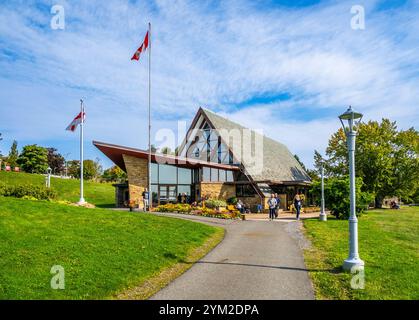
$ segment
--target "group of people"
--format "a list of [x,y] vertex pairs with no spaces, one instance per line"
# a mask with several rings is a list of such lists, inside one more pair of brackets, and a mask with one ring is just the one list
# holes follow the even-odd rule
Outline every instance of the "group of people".
[[[278,217],[278,213],[280,206],[280,199],[276,193],[275,194],[271,194],[271,196],[268,200],[269,212],[269,219],[272,220],[276,219]],[[296,213],[296,219],[299,220],[300,218],[301,209],[303,204],[304,196],[299,190],[296,195],[294,197],[293,202]]]
[[276,219],[278,216],[279,209],[280,207],[280,203],[281,201],[276,192],[275,194],[271,194],[271,196],[268,200],[269,212],[269,219],[272,220]]
[[179,193],[177,197],[177,202],[180,203],[185,204],[189,204],[190,202],[190,196],[185,193]]
[[250,213],[250,207],[248,204],[244,204],[242,201],[242,200],[239,199],[236,204],[236,209],[240,211],[241,214],[246,213]]

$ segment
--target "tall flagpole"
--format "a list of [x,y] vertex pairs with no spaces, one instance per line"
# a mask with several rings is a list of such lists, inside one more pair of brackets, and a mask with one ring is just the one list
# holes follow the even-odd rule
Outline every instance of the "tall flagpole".
[[151,42],[152,44],[151,37],[151,24],[149,21],[149,28],[148,32],[149,40],[149,72],[148,76],[149,80],[149,87],[148,116],[148,147],[149,151],[148,158],[148,199],[149,211],[151,212],[152,203],[151,184]]
[[80,99],[81,105],[81,115],[80,134],[80,197],[79,204],[83,204],[85,203],[83,185],[83,147],[84,121],[84,104],[82,99]]

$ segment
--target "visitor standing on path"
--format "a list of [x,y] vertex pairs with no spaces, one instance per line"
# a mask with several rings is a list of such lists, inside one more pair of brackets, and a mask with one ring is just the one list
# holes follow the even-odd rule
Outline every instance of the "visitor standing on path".
[[142,193],[143,203],[143,211],[147,211],[149,198],[149,193],[147,188],[146,187]]
[[280,199],[277,193],[275,193],[276,206],[275,211],[275,218],[278,218],[280,205]]
[[269,219],[271,220],[275,219],[275,214],[277,202],[274,194],[271,194],[271,196],[269,200],[268,199],[269,213]]
[[296,216],[297,220],[299,220],[301,208],[302,206],[302,201],[303,197],[300,191],[298,191],[294,198],[294,206],[296,210]]

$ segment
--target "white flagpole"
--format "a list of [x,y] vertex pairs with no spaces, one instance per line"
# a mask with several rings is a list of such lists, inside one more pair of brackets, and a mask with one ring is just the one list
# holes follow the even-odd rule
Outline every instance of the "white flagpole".
[[83,204],[85,203],[83,185],[83,140],[84,120],[84,104],[82,99],[80,99],[81,105],[81,115],[80,134],[80,197],[79,204]]
[[151,24],[149,21],[149,28],[148,32],[149,42],[149,53],[148,51],[149,59],[149,76],[148,74],[149,82],[149,88],[148,115],[148,146],[149,150],[148,159],[148,198],[149,212],[151,212],[152,203],[151,184]]

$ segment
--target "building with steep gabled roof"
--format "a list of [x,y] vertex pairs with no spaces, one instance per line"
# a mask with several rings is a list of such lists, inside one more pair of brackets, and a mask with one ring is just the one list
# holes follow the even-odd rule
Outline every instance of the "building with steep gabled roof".
[[[248,129],[205,108],[199,108],[179,148],[176,156],[152,153],[151,162],[151,191],[154,206],[160,204],[171,202],[177,202],[179,194],[186,194],[189,201],[200,201],[204,198],[212,198],[227,199],[235,196],[249,206],[252,211],[256,211],[257,205],[267,208],[267,200],[271,193],[278,193],[281,200],[282,209],[288,209],[297,190],[305,191],[311,182],[310,178],[286,146],[266,136],[255,130]],[[94,141],[93,144],[128,174],[128,183],[125,187],[121,184],[117,185],[116,199],[119,207],[131,199],[141,199],[141,195],[148,184],[148,151]]]

